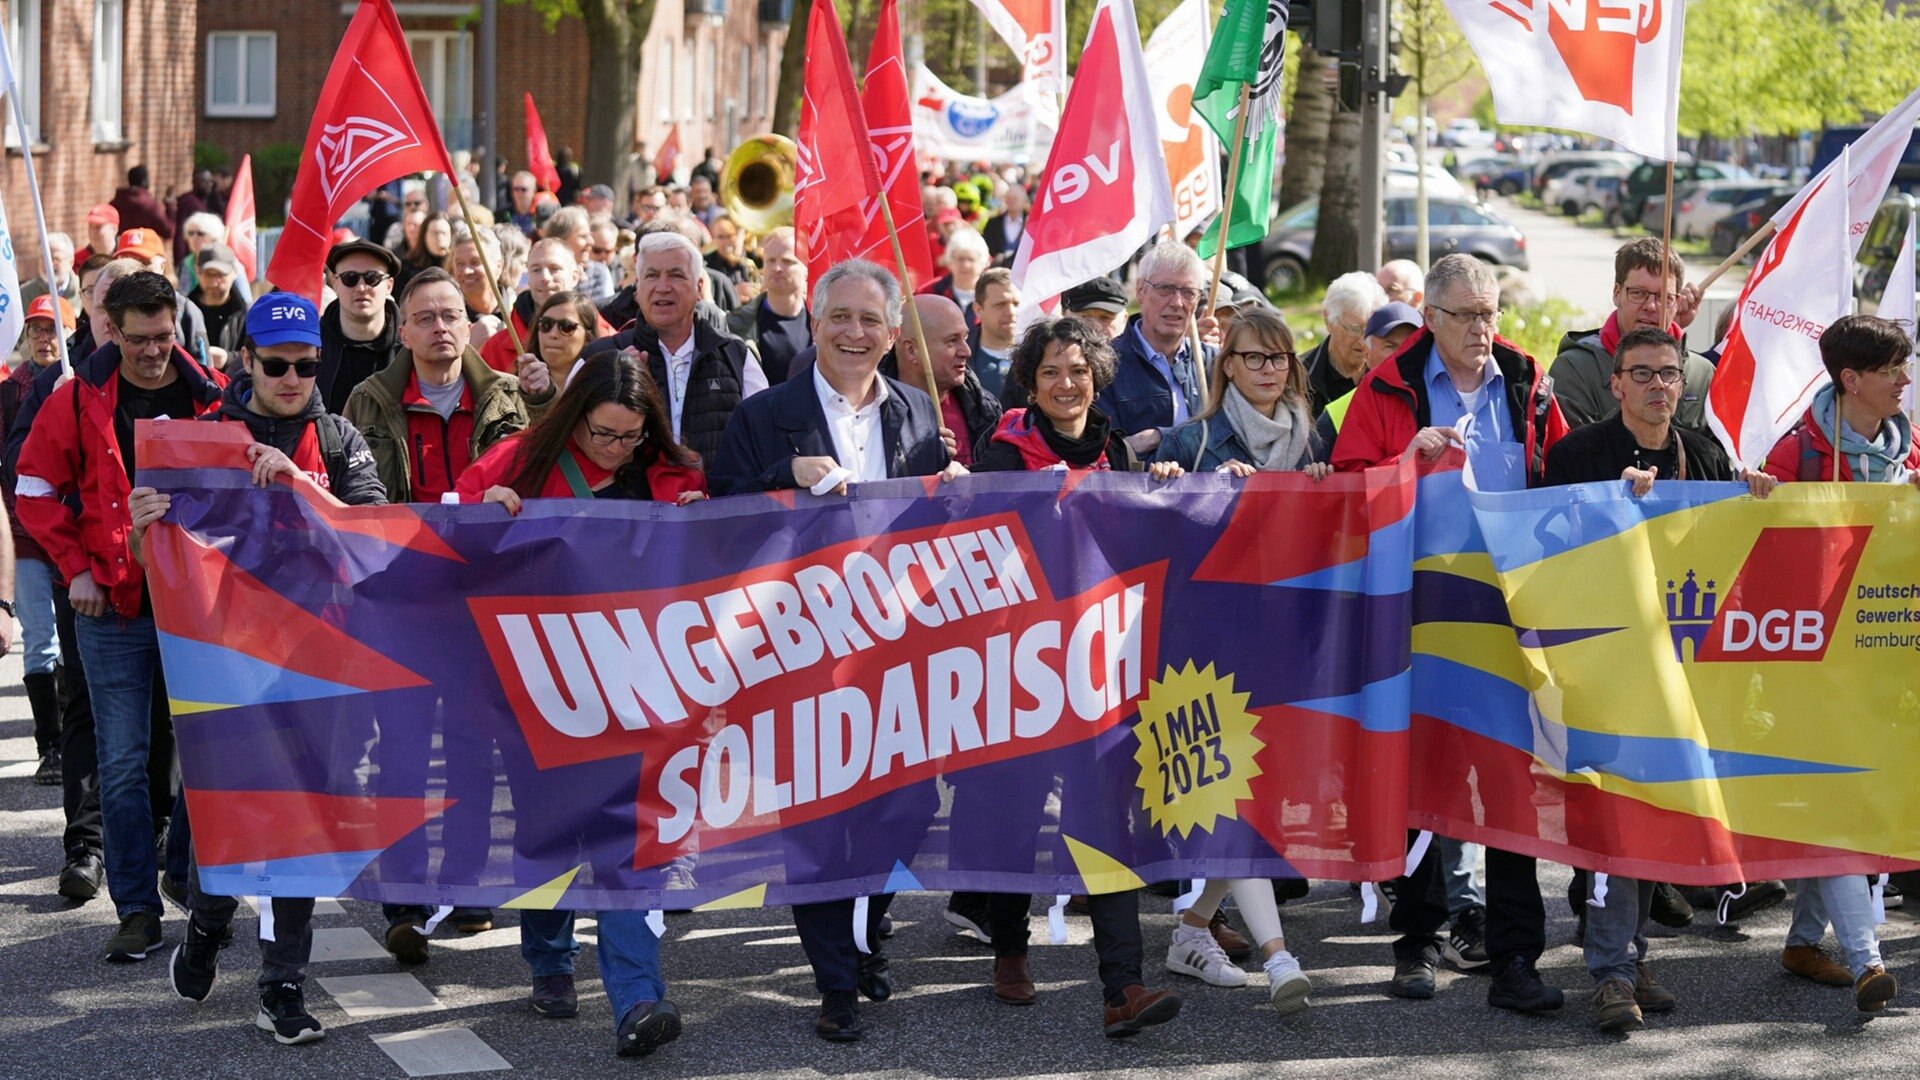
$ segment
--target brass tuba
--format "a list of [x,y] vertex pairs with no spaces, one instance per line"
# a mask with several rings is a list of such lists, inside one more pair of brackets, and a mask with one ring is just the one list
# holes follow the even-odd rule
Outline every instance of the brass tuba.
[[795,144],[784,136],[770,133],[751,137],[730,153],[720,175],[719,198],[722,206],[749,235],[762,236],[774,229],[792,224],[797,155]]

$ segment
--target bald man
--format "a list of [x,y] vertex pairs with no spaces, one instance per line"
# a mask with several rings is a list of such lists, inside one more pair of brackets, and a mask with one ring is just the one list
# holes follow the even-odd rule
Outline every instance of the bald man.
[[1424,301],[1424,275],[1417,263],[1406,259],[1397,259],[1385,263],[1376,274],[1376,278],[1390,301],[1395,301],[1406,304],[1418,310]]
[[[985,389],[970,363],[969,333],[962,309],[953,300],[932,293],[911,297],[920,318],[936,385],[941,393],[942,425],[954,434],[953,459],[969,467],[973,459],[973,444],[993,432],[1004,410],[996,396]],[[925,376],[910,320],[902,328],[894,352],[882,362],[881,374],[925,390]]]

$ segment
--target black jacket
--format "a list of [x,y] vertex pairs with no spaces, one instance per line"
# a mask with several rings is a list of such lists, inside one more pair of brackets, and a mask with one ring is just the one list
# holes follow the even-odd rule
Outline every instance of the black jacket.
[[[246,302],[240,298],[240,291],[236,288],[230,292],[227,304],[210,310],[228,315],[222,329],[216,337],[210,330],[207,345],[225,350],[231,360],[237,361],[237,351],[245,333]],[[198,311],[204,324],[211,325],[206,321],[209,308],[197,287],[187,297]]]
[[383,331],[370,342],[353,341],[344,334],[338,300],[331,304],[322,312],[320,366],[316,387],[327,412],[338,414],[343,412],[347,399],[358,382],[386,368],[403,350],[398,338],[399,312],[395,302],[388,300]]
[[[791,460],[804,456],[838,457],[812,377],[795,377],[741,403],[730,421],[708,476],[716,495],[795,488]],[[889,396],[880,408],[888,478],[935,475],[946,467],[950,459],[940,438],[938,409],[924,392],[894,380],[888,380]]]
[[[1544,483],[1549,486],[1619,480],[1625,469],[1634,466],[1638,443],[1616,410],[1612,416],[1573,430],[1554,444],[1547,453]],[[1664,468],[1658,480],[1730,481],[1736,478],[1734,467],[1717,439],[1677,423],[1670,424],[1671,439],[1678,439],[1677,449],[1684,450],[1685,476],[1667,475]],[[1668,449],[1677,448],[1671,441]]]
[[[1005,410],[997,397],[985,389],[974,369],[969,365],[962,384],[951,393],[959,405],[968,430],[954,435],[964,438],[971,447],[983,445],[989,439]],[[905,381],[901,378],[897,353],[891,350],[880,364],[880,373],[890,379],[908,382],[916,386],[924,386],[924,377],[920,371],[908,371]]]
[[[694,356],[682,409],[681,442],[696,452],[710,467],[730,417],[742,402],[745,367],[752,354],[744,342],[697,319],[693,325]],[[646,353],[649,369],[665,399],[669,386],[664,351],[653,328],[640,321],[613,336],[589,342],[580,359],[633,347]]]
[[[1114,380],[1098,394],[1096,403],[1119,432],[1130,435],[1150,429],[1172,428],[1175,421],[1173,395],[1182,391],[1156,368],[1146,353],[1141,334],[1137,330],[1141,316],[1135,315],[1129,319],[1126,329],[1112,342],[1116,355]],[[1215,354],[1213,346],[1202,345],[1202,356],[1191,360],[1196,390],[1204,397],[1206,382]],[[1188,414],[1199,411],[1196,405]]]
[[317,388],[301,416],[287,419],[269,417],[254,412],[246,405],[253,391],[249,380],[242,378],[229,383],[223,394],[219,410],[201,419],[245,423],[255,441],[269,445],[292,458],[309,424],[323,426],[317,433],[331,493],[342,502],[355,506],[387,505],[386,491],[378,476],[374,458],[362,435],[343,418],[326,412]]
[[[1017,252],[1016,247],[1019,238],[1008,238],[1004,212],[991,217],[982,230],[982,237],[986,244],[994,265],[1010,265]],[[1023,219],[1021,236],[1031,224],[1031,209]]]

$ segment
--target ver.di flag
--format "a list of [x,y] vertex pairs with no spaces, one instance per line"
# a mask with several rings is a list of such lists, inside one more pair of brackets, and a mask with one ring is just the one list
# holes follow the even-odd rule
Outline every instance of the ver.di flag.
[[1220,149],[1218,140],[1193,107],[1194,90],[1206,52],[1208,37],[1206,0],[1186,0],[1153,31],[1144,52],[1160,128],[1160,137],[1174,200],[1173,236],[1182,239],[1218,212],[1220,205]]
[[1735,460],[1756,467],[1805,411],[1815,392],[1829,381],[1817,342],[1829,323],[1853,310],[1853,259],[1849,241],[1848,183],[1850,150],[1843,150],[1835,171],[1827,174],[1783,227],[1772,238],[1741,291],[1708,395],[1708,424]]
[[1159,131],[1131,0],[1102,0],[1093,15],[1089,35],[1027,227],[1020,243],[1011,274],[1024,295],[1019,324],[1024,327],[1042,312],[1053,312],[1063,291],[1119,267],[1174,217],[1172,197],[1159,141]]
[[1229,248],[1257,242],[1265,236],[1272,207],[1272,173],[1283,105],[1283,65],[1288,6],[1278,0],[1231,0],[1211,43],[1194,90],[1194,109],[1232,151],[1242,90],[1248,90],[1248,108],[1232,205],[1202,241],[1200,255],[1210,258],[1218,249],[1223,229]]
[[325,258],[331,246],[334,223],[369,190],[397,178],[424,171],[454,172],[391,0],[369,0],[359,6],[336,53],[314,111],[289,204],[289,214],[266,275],[276,287],[317,300],[321,294]]
[[[1067,89],[1066,66],[1066,18],[1064,0],[974,0],[975,5],[989,24],[1021,60],[1022,68],[1021,88],[1031,105],[1029,120],[1031,127],[1051,131],[1057,126]],[[1045,135],[1036,130],[1035,141],[1044,141]]]
[[[1916,90],[1848,146],[1848,180],[1849,232],[1852,254],[1857,255],[1869,226],[1879,207],[1911,140],[1916,123],[1920,123],[1920,88]],[[1783,227],[1826,177],[1839,167],[1840,159],[1836,158],[1770,219],[1776,227]]]
[[1677,121],[1685,0],[1638,0],[1632,3],[1554,0],[1446,0],[1446,5],[1486,71],[1499,123],[1573,130],[1612,140],[1633,152],[1668,161],[1678,158]]

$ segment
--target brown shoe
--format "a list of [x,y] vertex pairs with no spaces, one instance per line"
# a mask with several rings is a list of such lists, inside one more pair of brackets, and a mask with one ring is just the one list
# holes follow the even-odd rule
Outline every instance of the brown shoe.
[[1105,1006],[1103,1014],[1103,1027],[1105,1035],[1110,1038],[1123,1038],[1132,1036],[1147,1027],[1170,1021],[1176,1017],[1181,1007],[1181,1000],[1169,991],[1150,992],[1142,985],[1134,984],[1124,988],[1122,1006]]
[[995,998],[1002,1003],[1018,1006],[1027,1006],[1035,1003],[1036,993],[1026,955],[998,957],[995,963],[993,990]]
[[1633,988],[1635,1001],[1644,1014],[1671,1012],[1677,1005],[1677,997],[1656,980],[1645,962],[1637,962],[1637,974]]
[[1872,965],[1866,969],[1854,986],[1856,1005],[1861,1012],[1877,1012],[1883,1010],[1885,1006],[1897,993],[1897,981],[1881,965]]
[[1791,973],[1821,984],[1842,987],[1854,985],[1854,981],[1849,970],[1829,957],[1816,946],[1787,946],[1781,956],[1781,965]]
[[1225,911],[1217,909],[1209,924],[1209,930],[1214,940],[1226,954],[1229,959],[1237,961],[1245,959],[1252,955],[1253,947],[1251,942],[1232,928]]
[[1596,1022],[1599,1029],[1605,1032],[1624,1032],[1638,1030],[1643,1026],[1643,1013],[1635,998],[1635,987],[1623,979],[1609,979],[1596,988],[1593,999],[1597,1010]]

